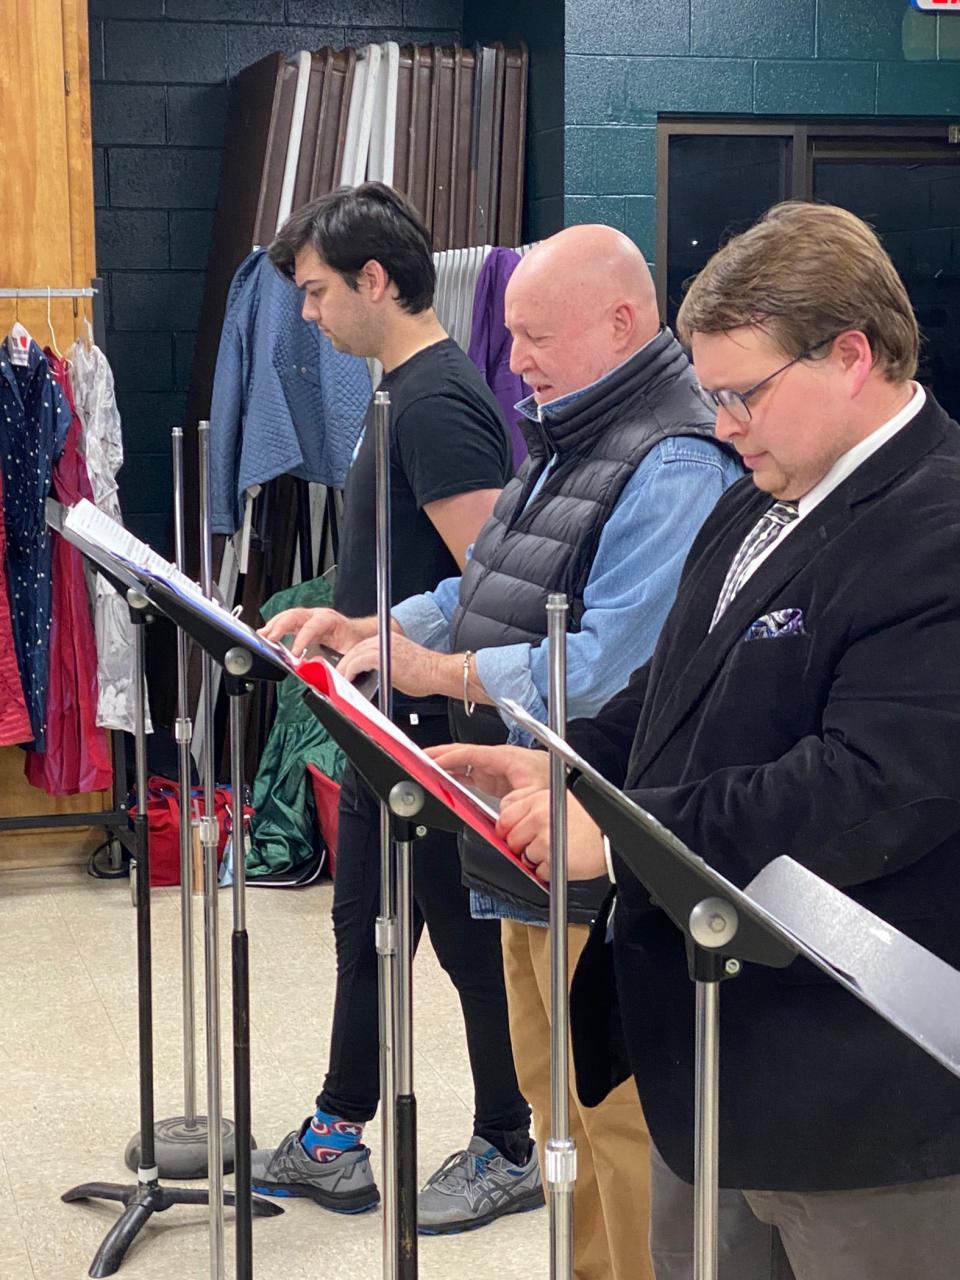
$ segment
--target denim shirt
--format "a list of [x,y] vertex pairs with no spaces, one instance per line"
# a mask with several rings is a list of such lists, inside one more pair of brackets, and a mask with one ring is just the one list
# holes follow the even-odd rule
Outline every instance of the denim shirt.
[[234,534],[242,519],[245,490],[287,473],[309,481],[342,489],[348,471],[352,449],[364,418],[371,391],[370,376],[365,360],[337,352],[316,325],[302,320],[302,298],[295,285],[275,269],[264,250],[255,250],[238,268],[230,287],[217,358],[210,416],[211,516],[213,533]]
[[[711,440],[693,436],[662,439],[642,460],[604,527],[584,594],[581,628],[567,637],[567,698],[569,719],[593,716],[627,684],[630,674],[649,658],[676,593],[683,564],[695,536],[725,489],[744,474],[738,462]],[[479,650],[475,659],[478,676],[491,699],[513,698],[538,720],[547,721],[547,642],[523,643]],[[458,600],[460,577],[446,579],[431,592],[403,601],[391,611],[409,639],[437,652],[450,652],[450,625]],[[524,919],[521,910],[474,891],[470,897],[473,916]],[[529,745],[530,738],[505,716],[511,744]],[[530,416],[530,400],[517,407]]]

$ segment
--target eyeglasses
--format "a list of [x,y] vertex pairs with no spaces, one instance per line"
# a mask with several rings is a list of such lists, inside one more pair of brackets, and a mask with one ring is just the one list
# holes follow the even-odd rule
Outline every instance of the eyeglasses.
[[714,411],[722,408],[738,422],[747,423],[751,420],[752,415],[747,401],[772,380],[809,356],[819,349],[834,341],[833,337],[823,340],[804,350],[800,354],[742,393],[728,388],[709,391],[697,384],[696,393],[706,406]]

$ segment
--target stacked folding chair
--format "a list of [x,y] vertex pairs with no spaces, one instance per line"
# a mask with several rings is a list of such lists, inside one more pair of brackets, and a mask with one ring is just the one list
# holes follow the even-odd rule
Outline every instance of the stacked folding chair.
[[[474,285],[492,244],[517,245],[521,234],[528,57],[526,48],[399,45],[388,42],[359,48],[269,55],[240,73],[234,82],[218,203],[187,411],[188,443],[195,423],[209,416],[219,337],[230,283],[238,266],[254,247],[268,244],[292,209],[339,186],[377,178],[409,197],[432,234],[438,270],[437,308],[442,323],[465,350],[469,342]],[[320,571],[336,557],[336,497],[287,475],[269,483],[255,501],[248,500],[244,530],[217,552],[219,590],[228,604],[242,603],[245,618],[255,620],[260,602],[276,591]],[[249,775],[255,770],[268,719],[265,707],[253,707],[259,732],[247,734]],[[186,449],[186,510],[196,510],[195,450]],[[198,715],[193,745],[196,751],[207,729]]]

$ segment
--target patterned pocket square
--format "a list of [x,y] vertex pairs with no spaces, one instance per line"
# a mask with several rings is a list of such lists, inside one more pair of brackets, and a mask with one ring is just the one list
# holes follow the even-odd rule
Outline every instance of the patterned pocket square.
[[792,635],[802,635],[806,634],[802,609],[792,608],[770,612],[756,619],[746,631],[743,638],[747,641],[777,638]]

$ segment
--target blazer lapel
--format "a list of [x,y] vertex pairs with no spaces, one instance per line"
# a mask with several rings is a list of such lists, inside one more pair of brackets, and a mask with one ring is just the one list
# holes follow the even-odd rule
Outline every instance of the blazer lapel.
[[702,567],[694,570],[684,588],[685,604],[678,613],[670,637],[700,637],[691,655],[689,646],[666,653],[663,667],[657,674],[657,686],[670,689],[662,703],[654,708],[644,739],[630,763],[627,785],[633,784],[643,774],[701,700],[732,649],[755,618],[851,522],[855,508],[892,483],[941,441],[950,421],[928,391],[928,401],[916,419],[866,461],[818,505],[769,556],[738,593],[712,632],[708,629],[726,573],[744,537],[772,500],[769,495],[759,492],[734,515],[732,524],[702,556]]
[[[716,571],[709,576],[710,586],[717,588],[705,593],[698,605],[701,640],[686,667],[675,681],[665,702],[657,710],[641,749],[631,764],[628,785],[640,777],[701,700],[733,647],[738,643],[751,622],[764,611],[764,606],[807,566],[836,529],[827,530],[813,512],[756,571],[735,597],[713,630],[708,629],[727,570],[751,524],[738,528],[736,534],[725,541],[722,552],[718,549]],[[845,523],[849,515],[844,511],[834,524]],[[759,509],[770,505],[768,499]]]

